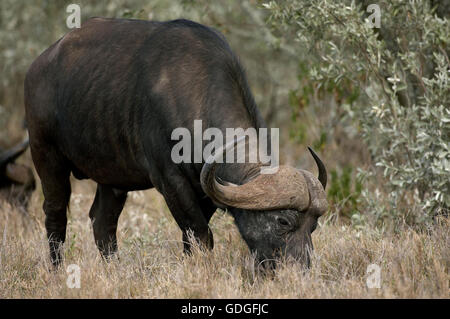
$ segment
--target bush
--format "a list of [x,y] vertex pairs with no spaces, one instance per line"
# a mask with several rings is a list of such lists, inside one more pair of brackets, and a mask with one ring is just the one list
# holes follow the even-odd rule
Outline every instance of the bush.
[[[369,217],[382,224],[386,218],[421,225],[426,224],[435,214],[447,214],[450,206],[450,109],[449,56],[448,47],[450,30],[444,7],[449,5],[444,2],[422,1],[377,1],[381,16],[379,28],[374,27],[373,11],[367,12],[368,1],[293,0],[288,2],[274,0],[262,5],[271,11],[269,23],[282,42],[291,42],[303,52],[306,48],[311,54],[300,56],[301,62],[309,65],[307,78],[313,85],[324,88],[358,88],[352,100],[339,101],[341,105],[353,117],[353,122],[366,142],[375,166],[361,171],[360,175],[366,177],[362,197]],[[379,184],[379,174],[383,185]]]

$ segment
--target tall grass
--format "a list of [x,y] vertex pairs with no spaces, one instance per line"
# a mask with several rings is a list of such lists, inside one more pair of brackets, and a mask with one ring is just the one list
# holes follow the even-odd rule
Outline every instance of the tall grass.
[[[335,222],[325,216],[321,218],[321,224],[313,235],[314,251],[311,270],[303,272],[297,264],[281,263],[273,276],[264,276],[255,269],[253,259],[229,215],[219,211],[214,215],[211,224],[215,239],[214,251],[203,251],[196,248],[192,256],[185,256],[182,252],[181,234],[162,198],[156,191],[135,192],[130,194],[120,219],[118,232],[119,248],[118,257],[107,263],[102,260],[95,246],[88,211],[94,195],[94,185],[90,182],[75,181],[70,206],[67,240],[64,247],[65,263],[58,272],[51,271],[43,221],[42,196],[39,190],[34,194],[27,216],[3,201],[0,205],[0,298],[228,298],[449,298],[448,273],[450,228],[446,219],[439,221],[434,230],[428,233],[420,233],[406,226],[399,234],[385,233],[368,228],[360,230]],[[66,283],[68,276],[65,268],[71,264],[79,265],[81,272],[81,287],[70,289]],[[375,263],[381,268],[381,284],[379,289],[367,287],[367,266]]]

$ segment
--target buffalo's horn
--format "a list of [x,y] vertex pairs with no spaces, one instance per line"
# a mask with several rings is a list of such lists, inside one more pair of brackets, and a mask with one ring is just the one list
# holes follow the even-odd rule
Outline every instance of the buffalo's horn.
[[308,149],[312,155],[315,161],[318,168],[318,179],[322,185],[324,190],[326,188],[327,180],[327,172],[325,166],[317,154],[309,147],[308,148]]
[[24,165],[13,163],[9,163],[6,167],[6,177],[12,181],[16,183],[21,184],[26,186],[33,185],[34,181],[34,177],[31,169],[28,167]]
[[308,188],[308,183],[301,171],[289,166],[280,165],[277,172],[273,174],[261,174],[242,185],[226,186],[218,182],[215,176],[216,164],[216,160],[222,157],[224,152],[232,148],[246,137],[242,136],[235,142],[230,142],[223,148],[218,149],[215,155],[207,159],[201,171],[201,185],[206,194],[215,201],[233,207],[252,210],[294,209],[299,211],[303,211],[309,207],[310,201],[310,194]]

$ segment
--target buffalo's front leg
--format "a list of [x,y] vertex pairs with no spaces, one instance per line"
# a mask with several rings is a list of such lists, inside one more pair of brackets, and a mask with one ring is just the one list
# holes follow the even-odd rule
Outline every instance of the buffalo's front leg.
[[201,246],[209,249],[213,249],[213,235],[208,225],[208,221],[205,217],[202,207],[202,203],[198,199],[188,180],[184,176],[174,174],[167,178],[163,179],[165,182],[160,191],[163,195],[170,210],[177,223],[182,231],[183,236],[184,252],[187,253],[191,253],[191,243],[189,239],[189,233],[191,232],[193,236]]
[[92,221],[95,241],[98,248],[104,258],[108,258],[117,251],[117,244],[116,233],[118,221],[120,215],[126,200],[127,194],[125,191],[118,191],[108,186],[98,184],[95,198],[90,210],[89,215]]

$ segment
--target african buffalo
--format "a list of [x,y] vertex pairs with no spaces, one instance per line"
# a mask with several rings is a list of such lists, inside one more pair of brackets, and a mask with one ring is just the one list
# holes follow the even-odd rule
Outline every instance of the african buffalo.
[[319,169],[319,179],[306,171],[287,166],[280,166],[276,174],[256,174],[262,163],[216,164],[205,161],[175,164],[171,157],[171,150],[176,142],[170,138],[175,128],[183,127],[193,131],[193,120],[201,120],[206,127],[214,127],[224,131],[228,128],[266,128],[265,124],[256,106],[242,67],[223,36],[218,31],[188,20],[158,22],[127,19],[91,18],[81,28],[72,30],[43,52],[29,68],[25,81],[25,103],[32,157],[41,180],[45,199],[43,207],[52,263],[57,266],[61,260],[60,247],[65,239],[67,218],[66,211],[71,192],[69,177],[71,172],[77,179],[90,178],[98,183],[95,199],[90,211],[96,243],[103,256],[108,257],[117,250],[116,231],[118,220],[129,191],[155,188],[163,195],[170,210],[182,232],[185,252],[190,252],[189,231],[203,247],[213,248],[213,236],[207,224],[218,207],[225,208],[231,213],[244,240],[261,261],[283,255],[291,256],[307,264],[312,246],[311,237],[319,218],[327,209],[325,190],[326,182],[326,170],[319,158],[311,151]]
[[28,147],[29,143],[28,138],[26,140],[6,150],[0,149],[0,191],[1,197],[10,202],[17,207],[26,210],[30,196],[35,187],[35,181],[32,170],[28,167],[14,162],[22,154],[23,154]]

